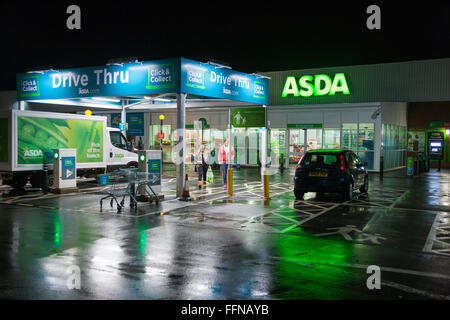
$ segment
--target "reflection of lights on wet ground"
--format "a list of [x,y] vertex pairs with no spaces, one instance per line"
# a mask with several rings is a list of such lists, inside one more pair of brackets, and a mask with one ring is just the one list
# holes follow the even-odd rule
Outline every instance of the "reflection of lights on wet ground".
[[62,252],[58,254],[53,254],[40,260],[43,275],[46,283],[45,288],[49,286],[54,289],[67,289],[66,284],[68,277],[67,271],[69,267],[76,264],[76,257],[79,251],[77,248],[72,248]]
[[59,247],[61,243],[61,231],[62,229],[60,216],[58,213],[54,213],[52,221],[54,226],[54,243],[56,247]]
[[98,240],[94,243],[90,249],[89,253],[92,257],[91,261],[92,267],[103,270],[111,272],[115,274],[119,274],[118,265],[124,260],[125,256],[117,240],[111,239],[103,238]]

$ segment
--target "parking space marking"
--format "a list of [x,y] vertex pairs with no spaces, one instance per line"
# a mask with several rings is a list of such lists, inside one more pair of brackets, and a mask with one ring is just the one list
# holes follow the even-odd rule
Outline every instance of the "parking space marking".
[[438,212],[432,225],[423,249],[424,252],[429,252],[447,256],[450,256],[450,214],[445,212]]

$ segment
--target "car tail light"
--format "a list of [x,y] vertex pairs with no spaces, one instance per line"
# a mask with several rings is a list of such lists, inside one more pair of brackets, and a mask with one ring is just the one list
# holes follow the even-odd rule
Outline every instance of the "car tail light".
[[305,155],[302,155],[296,167],[296,169],[298,169]]
[[346,169],[344,156],[341,153],[340,158],[340,169],[341,171],[345,171]]

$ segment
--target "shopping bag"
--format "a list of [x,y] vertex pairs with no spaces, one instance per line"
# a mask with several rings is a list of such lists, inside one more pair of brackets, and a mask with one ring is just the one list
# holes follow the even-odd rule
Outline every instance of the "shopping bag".
[[214,177],[211,166],[208,167],[207,176],[207,182],[209,183],[213,183],[214,181]]

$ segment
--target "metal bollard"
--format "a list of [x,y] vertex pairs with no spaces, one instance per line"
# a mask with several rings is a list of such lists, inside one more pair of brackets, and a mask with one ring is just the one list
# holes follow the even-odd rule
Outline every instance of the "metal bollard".
[[41,186],[42,190],[45,195],[48,194],[48,165],[44,163],[43,166],[43,170],[41,173]]
[[264,199],[268,199],[270,198],[269,183],[269,174],[267,174],[267,169],[264,169],[263,176],[263,195]]
[[227,194],[228,196],[232,196],[233,194],[233,172],[232,168],[228,168],[227,171]]
[[380,156],[380,178],[383,178],[384,170],[384,157],[382,156]]

